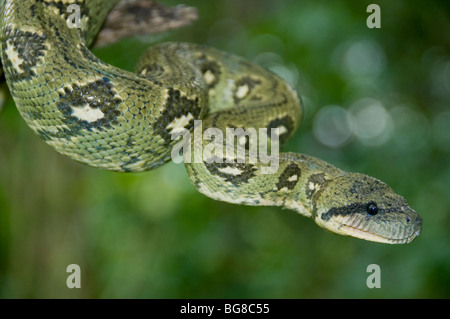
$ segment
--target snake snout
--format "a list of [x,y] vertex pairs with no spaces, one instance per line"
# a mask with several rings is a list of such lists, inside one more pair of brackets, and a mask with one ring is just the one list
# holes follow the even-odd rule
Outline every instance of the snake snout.
[[413,239],[417,237],[421,234],[422,226],[423,222],[421,217],[416,213],[412,217],[408,215],[406,218],[406,220],[407,224],[411,225],[412,230],[412,234],[409,239],[408,242],[408,243],[412,241]]
[[405,214],[404,221],[405,237],[407,237],[407,243],[411,243],[410,242],[421,234],[422,226],[423,222],[421,216],[417,213],[411,208],[408,205],[400,207],[399,212]]

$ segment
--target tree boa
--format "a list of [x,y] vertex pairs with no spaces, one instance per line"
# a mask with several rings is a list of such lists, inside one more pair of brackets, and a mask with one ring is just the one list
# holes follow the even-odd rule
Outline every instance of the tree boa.
[[[263,128],[278,132],[274,137],[282,143],[289,139],[299,125],[302,112],[301,102],[296,93],[285,81],[263,68],[237,56],[208,47],[185,43],[167,43],[156,45],[145,52],[138,63],[135,74],[107,64],[92,54],[88,48],[92,43],[104,20],[117,1],[91,0],[1,0],[0,19],[1,59],[8,86],[19,112],[32,130],[59,152],[85,164],[103,169],[126,172],[144,171],[158,167],[171,159],[171,154],[179,140],[172,139],[174,134],[195,131],[196,120],[201,120],[203,137],[211,127],[223,132],[229,129]],[[244,157],[223,155],[231,146],[224,146],[218,137],[210,134],[209,138],[190,142],[194,151],[214,146],[214,151],[197,162],[184,154],[186,168],[191,182],[198,191],[216,200],[247,205],[282,206],[314,219],[318,225],[332,232],[378,242],[396,244],[409,243],[421,233],[422,219],[407,203],[405,199],[384,183],[370,176],[343,171],[322,160],[307,155],[292,153],[271,154],[268,158],[277,163],[277,169],[270,173],[263,173],[263,168],[267,166],[259,157],[254,161],[248,160],[252,152],[248,135],[237,136],[237,145],[244,147]],[[67,21],[69,14],[67,8],[69,4],[78,5],[81,15],[79,28],[70,28]]]

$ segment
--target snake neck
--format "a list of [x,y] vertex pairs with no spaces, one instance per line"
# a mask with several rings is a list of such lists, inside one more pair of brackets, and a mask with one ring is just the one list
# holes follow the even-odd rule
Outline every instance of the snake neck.
[[[306,155],[293,153],[282,153],[277,155],[266,158],[263,164],[259,159],[252,164],[247,155],[245,162],[239,163],[225,160],[208,163],[207,161],[185,163],[191,181],[198,191],[214,199],[233,203],[257,206],[280,206],[297,212],[305,216],[315,218],[317,207],[322,194],[333,182],[335,178],[346,173],[321,159]],[[221,158],[216,156],[216,160]]]
[[276,181],[274,189],[274,196],[281,193],[285,194],[283,207],[293,210],[305,216],[315,218],[317,211],[317,203],[320,198],[322,193],[331,185],[336,177],[346,173],[345,172],[324,161],[312,156],[302,154],[290,153],[281,153],[279,163],[279,171],[276,176]]

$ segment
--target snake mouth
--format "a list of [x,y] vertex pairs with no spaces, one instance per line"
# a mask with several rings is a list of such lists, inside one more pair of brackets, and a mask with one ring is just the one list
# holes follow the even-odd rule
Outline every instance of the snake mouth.
[[346,236],[349,236],[369,241],[387,244],[406,244],[411,242],[420,235],[422,227],[422,221],[420,217],[415,220],[413,224],[407,225],[396,223],[390,223],[390,224],[371,222],[370,224],[368,219],[362,219],[355,215],[348,217],[337,216],[331,219],[324,219],[317,215],[315,219],[317,224],[331,232]]
[[344,233],[349,236],[351,236],[370,241],[389,244],[406,244],[411,242],[420,235],[421,230],[420,228],[414,231],[410,234],[401,238],[397,238],[384,236],[380,234],[376,234],[372,232],[363,229],[343,224],[339,228]]

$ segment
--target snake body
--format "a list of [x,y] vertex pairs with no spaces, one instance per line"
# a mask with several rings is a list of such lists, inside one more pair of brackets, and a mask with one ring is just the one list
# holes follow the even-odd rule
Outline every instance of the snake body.
[[[296,93],[286,82],[264,68],[239,57],[209,47],[185,43],[164,43],[148,49],[138,63],[135,74],[107,64],[96,57],[88,50],[108,13],[118,1],[80,0],[0,0],[0,31],[1,59],[10,92],[21,115],[32,130],[59,152],[85,164],[103,169],[126,172],[146,171],[157,167],[171,160],[171,153],[178,141],[171,138],[175,132],[194,132],[196,120],[202,120],[201,134],[206,134],[209,127],[224,132],[229,128],[246,130],[252,128],[278,129],[277,137],[282,143],[289,139],[299,125],[301,114],[301,102]],[[244,159],[226,157],[225,152],[216,151],[200,161],[184,161],[192,185],[200,192],[216,200],[248,205],[281,206],[313,218],[318,225],[334,233],[385,243],[409,243],[421,233],[422,219],[407,203],[405,199],[384,183],[370,176],[343,171],[320,159],[302,154],[282,153],[271,156],[271,160],[277,162],[277,170],[268,174],[262,172],[265,165],[260,158],[252,162],[248,140],[245,136],[236,143],[245,146]],[[67,23],[69,4],[77,4],[81,10],[80,28],[70,28]],[[192,141],[190,145],[194,150],[211,147],[211,140]]]

